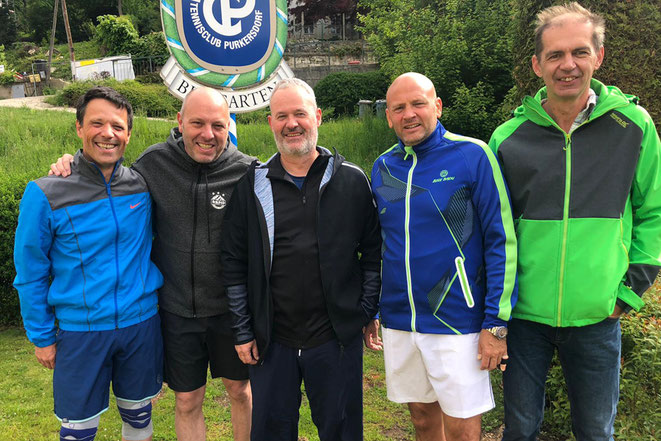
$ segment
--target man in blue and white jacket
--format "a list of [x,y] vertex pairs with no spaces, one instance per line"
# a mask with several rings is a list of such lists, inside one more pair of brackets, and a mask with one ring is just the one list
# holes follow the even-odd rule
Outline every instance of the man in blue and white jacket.
[[[385,353],[386,376],[389,400],[408,404],[418,440],[441,440],[480,440],[481,414],[494,407],[488,371],[496,368],[507,357],[505,337],[512,308],[516,300],[516,242],[507,191],[496,158],[483,142],[448,132],[437,120],[441,116],[442,104],[431,81],[419,73],[406,73],[397,78],[387,92],[387,119],[400,141],[376,160],[372,172],[373,190],[378,207],[383,239],[382,289],[380,307]],[[369,329],[377,347],[376,326]]]
[[19,293],[22,317],[28,338],[35,346],[35,354],[39,363],[53,370],[54,412],[61,422],[60,439],[92,441],[96,433],[100,414],[108,409],[109,389],[111,380],[118,408],[123,421],[122,440],[150,440],[153,432],[151,420],[151,398],[160,392],[162,381],[162,343],[157,305],[157,290],[162,284],[162,275],[150,260],[152,236],[151,219],[151,198],[144,180],[139,174],[121,165],[122,156],[132,133],[132,107],[124,97],[111,88],[95,87],[82,96],[77,106],[76,129],[84,147],[75,155],[72,167],[76,172],[69,178],[50,176],[28,183],[20,207],[14,257],[17,273],[14,284]]

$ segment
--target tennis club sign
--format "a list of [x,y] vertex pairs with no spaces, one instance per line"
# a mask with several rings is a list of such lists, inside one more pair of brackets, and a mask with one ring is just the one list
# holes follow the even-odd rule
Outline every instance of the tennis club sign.
[[282,59],[287,38],[287,0],[161,0],[161,15],[163,27],[171,57],[161,71],[161,75],[170,92],[181,99],[191,90],[202,85],[217,88],[227,97],[231,112],[238,113],[256,110],[267,106],[273,86],[282,78],[292,77],[293,73]]

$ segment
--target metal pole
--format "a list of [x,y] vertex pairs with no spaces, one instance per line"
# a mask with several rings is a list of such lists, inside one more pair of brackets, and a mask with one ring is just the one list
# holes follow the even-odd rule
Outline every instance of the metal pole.
[[64,22],[67,38],[69,49],[70,55],[70,59],[72,70],[72,79],[75,80],[75,59],[73,43],[71,35],[71,31],[70,29],[68,16],[66,4],[66,0],[61,0],[62,4],[62,10]]
[[50,80],[53,51],[54,51],[54,41],[56,29],[59,0],[54,0],[54,7],[52,29],[50,41],[50,45],[48,62],[46,80],[50,87]]
[[345,14],[343,11],[342,16],[342,39],[344,42],[345,38],[345,28],[346,24],[345,19]]

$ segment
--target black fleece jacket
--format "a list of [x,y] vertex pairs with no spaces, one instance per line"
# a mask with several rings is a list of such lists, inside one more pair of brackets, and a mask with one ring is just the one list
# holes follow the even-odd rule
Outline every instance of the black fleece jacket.
[[[346,344],[359,333],[364,325],[377,313],[380,288],[380,256],[381,240],[379,222],[368,179],[362,170],[335,154],[329,161],[319,192],[317,211],[317,228],[320,276],[328,313],[335,334],[341,344]],[[263,360],[271,339],[273,323],[273,303],[269,286],[272,252],[273,206],[269,207],[269,200],[273,200],[269,179],[265,177],[268,171],[268,164],[260,165],[254,163],[238,184],[228,207],[222,234],[221,255],[223,267],[223,281],[227,289],[234,322],[235,343],[240,344],[256,339],[260,356]],[[326,149],[318,148],[322,154],[331,155]],[[305,293],[301,293],[301,301],[305,301]],[[279,160],[279,154],[270,160]]]
[[166,142],[153,145],[146,149],[132,166],[144,177],[153,199],[153,221],[155,236],[151,257],[164,276],[164,285],[159,291],[159,306],[168,312],[184,317],[208,317],[228,312],[227,301],[221,281],[220,244],[221,225],[227,205],[237,182],[245,173],[253,158],[242,153],[230,145],[215,161],[205,164],[195,162],[185,151],[182,136],[178,129],[174,127]]

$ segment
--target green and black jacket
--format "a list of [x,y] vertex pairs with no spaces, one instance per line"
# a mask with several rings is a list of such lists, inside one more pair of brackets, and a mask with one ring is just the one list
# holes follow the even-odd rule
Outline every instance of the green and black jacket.
[[589,119],[569,133],[565,133],[542,108],[540,101],[546,97],[546,88],[541,89],[534,98],[526,97],[512,119],[496,129],[489,144],[498,157],[510,191],[518,245],[518,267],[519,297],[512,316],[558,327],[589,325],[602,320],[612,313],[616,302],[637,310],[645,304],[639,296],[652,285],[661,265],[661,144],[652,119],[633,96],[623,94],[619,89],[592,80],[591,87],[600,97]]

